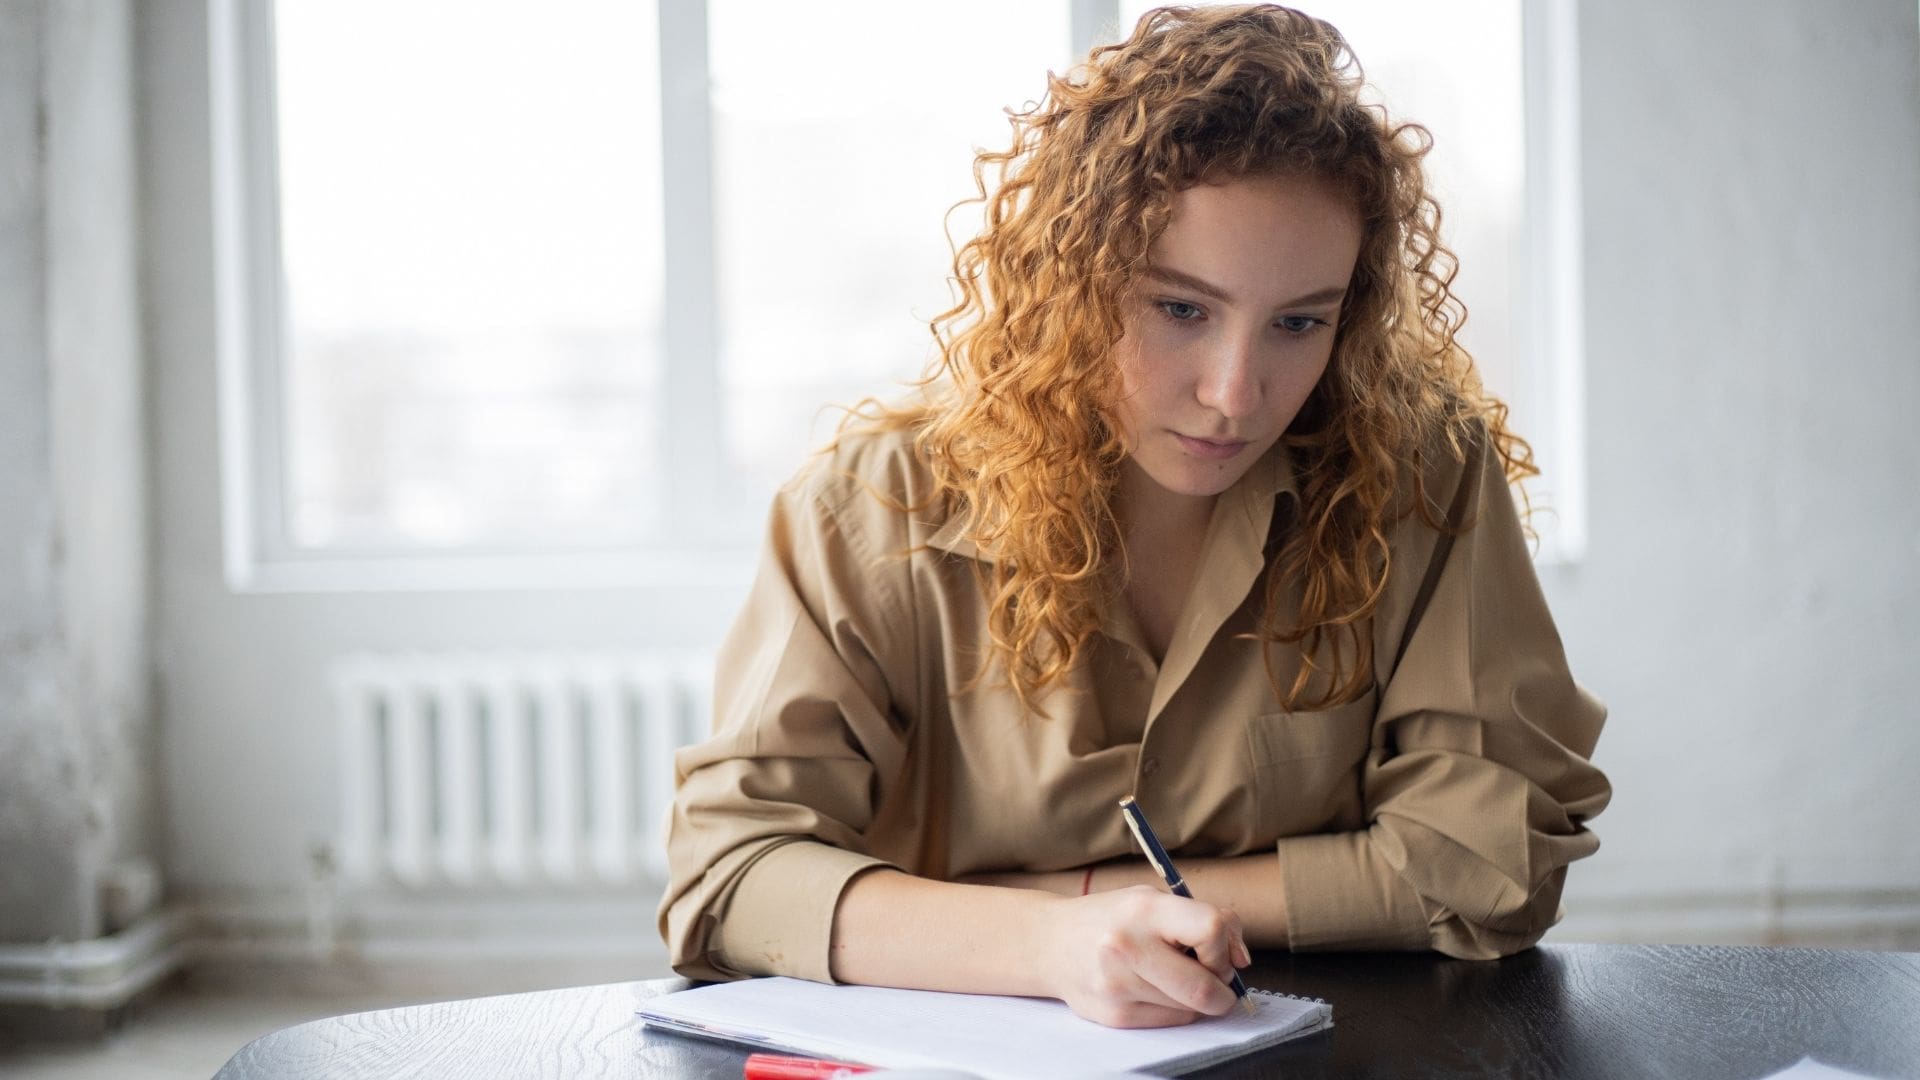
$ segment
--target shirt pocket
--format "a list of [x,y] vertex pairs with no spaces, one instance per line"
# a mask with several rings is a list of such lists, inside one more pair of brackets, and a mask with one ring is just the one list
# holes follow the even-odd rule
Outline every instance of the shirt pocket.
[[1371,690],[1357,700],[1322,710],[1301,710],[1260,714],[1248,720],[1247,749],[1253,768],[1254,805],[1259,818],[1259,831],[1274,837],[1360,827],[1365,822],[1360,787],[1361,772],[1371,744],[1377,701]]

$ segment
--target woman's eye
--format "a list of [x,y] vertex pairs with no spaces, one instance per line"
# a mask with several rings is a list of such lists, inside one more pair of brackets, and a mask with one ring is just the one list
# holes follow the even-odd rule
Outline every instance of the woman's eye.
[[1155,302],[1157,306],[1165,316],[1175,321],[1182,322],[1192,321],[1200,317],[1202,313],[1199,307],[1190,303],[1174,300],[1163,300]]
[[1325,324],[1320,319],[1311,316],[1296,315],[1281,317],[1277,323],[1280,327],[1290,333],[1297,334],[1303,334],[1319,326]]

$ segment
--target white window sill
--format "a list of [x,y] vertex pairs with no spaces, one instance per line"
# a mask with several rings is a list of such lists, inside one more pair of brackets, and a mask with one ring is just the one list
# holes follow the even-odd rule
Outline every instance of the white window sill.
[[569,590],[617,588],[742,589],[750,584],[755,552],[744,548],[707,551],[622,551],[543,554],[344,556],[263,560],[227,567],[228,586],[238,594],[288,594],[297,593]]

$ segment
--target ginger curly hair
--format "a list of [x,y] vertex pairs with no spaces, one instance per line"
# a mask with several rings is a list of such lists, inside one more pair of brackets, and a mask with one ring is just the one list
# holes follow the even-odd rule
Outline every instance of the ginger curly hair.
[[[1363,695],[1373,679],[1371,622],[1391,566],[1387,527],[1415,510],[1441,529],[1422,487],[1423,448],[1441,444],[1463,461],[1470,443],[1484,442],[1500,454],[1510,483],[1536,474],[1529,446],[1506,427],[1506,406],[1486,396],[1470,358],[1454,340],[1466,311],[1449,289],[1458,263],[1439,238],[1441,210],[1428,192],[1422,161],[1432,142],[1427,130],[1361,101],[1363,71],[1336,27],[1300,12],[1270,5],[1150,10],[1124,42],[1099,48],[1065,76],[1049,74],[1045,100],[1009,115],[1013,133],[1008,149],[978,152],[973,177],[985,228],[954,252],[958,302],[930,322],[939,351],[912,406],[862,402],[846,419],[864,429],[910,429],[949,511],[971,513],[970,537],[999,558],[982,573],[990,611],[986,661],[998,661],[1024,707],[1075,665],[1114,593],[1107,569],[1122,546],[1111,501],[1124,457],[1111,348],[1123,335],[1122,299],[1169,219],[1174,195],[1193,184],[1267,172],[1312,176],[1350,198],[1364,224],[1364,236],[1327,371],[1284,437],[1297,465],[1300,519],[1267,571],[1261,637],[1276,695],[1287,708],[1322,708]],[[1304,661],[1290,687],[1281,687],[1271,659],[1275,645],[1298,646]],[[1302,600],[1292,621],[1276,608],[1286,581],[1299,582]]]

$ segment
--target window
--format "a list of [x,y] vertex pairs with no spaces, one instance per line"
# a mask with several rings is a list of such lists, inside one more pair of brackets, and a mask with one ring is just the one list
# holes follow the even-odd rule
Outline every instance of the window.
[[[235,217],[227,237],[239,274],[228,303],[246,316],[228,361],[229,576],[252,588],[493,583],[507,562],[659,568],[667,554],[751,548],[769,493],[832,428],[835,404],[895,392],[931,358],[927,320],[951,304],[946,210],[972,193],[972,149],[1006,143],[1006,110],[1040,95],[1044,73],[1077,63],[1100,29],[1131,25],[1143,5],[1102,0],[912,4],[849,0],[827,11],[738,0],[563,0],[534,9],[501,0],[312,3],[236,0],[231,9],[236,82],[225,93]],[[1440,137],[1434,168],[1464,268],[1458,288],[1474,314],[1463,336],[1529,435],[1569,381],[1532,360],[1551,300],[1509,255],[1535,258],[1543,205],[1528,170],[1539,156],[1523,92],[1519,0],[1474,0],[1473,11],[1340,0],[1316,8],[1347,31],[1396,111],[1428,123]],[[1561,442],[1536,436],[1550,500],[1563,516]],[[1569,533],[1548,520],[1549,548]]]
[[722,544],[749,551],[771,490],[831,428],[829,405],[896,390],[929,360],[927,319],[950,304],[945,210],[971,193],[971,148],[1006,140],[1005,107],[1021,105],[1072,59],[1067,3],[840,4],[831,11],[736,1],[566,0],[534,9],[508,2],[239,2],[230,10],[237,70],[225,104],[239,156],[229,182],[241,210],[229,237],[244,272],[230,302],[248,316],[238,361],[227,363],[237,438],[229,440],[229,576],[254,587],[420,582],[465,559],[457,585],[485,581],[484,556],[652,559]]
[[298,551],[618,545],[648,540],[658,519],[660,460],[649,434],[660,406],[661,204],[656,19],[650,6],[622,0],[566,0],[529,19],[527,5],[463,0],[283,2],[273,6],[279,229],[284,288],[278,321],[281,399],[269,429],[283,440],[284,546]]

